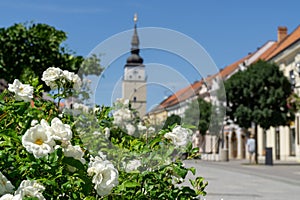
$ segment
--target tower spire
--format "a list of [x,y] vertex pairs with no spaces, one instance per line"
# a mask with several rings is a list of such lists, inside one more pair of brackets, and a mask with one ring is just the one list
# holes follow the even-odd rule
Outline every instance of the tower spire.
[[131,43],[132,47],[132,51],[134,49],[138,49],[139,47],[139,40],[137,32],[137,22],[138,18],[136,12],[134,15],[133,21],[134,19],[134,32]]
[[138,18],[136,13],[135,13],[133,18],[134,24],[134,31],[131,42],[131,55],[127,60],[127,64],[133,64],[138,65],[143,63],[143,59],[139,56],[139,39],[137,31],[137,24]]

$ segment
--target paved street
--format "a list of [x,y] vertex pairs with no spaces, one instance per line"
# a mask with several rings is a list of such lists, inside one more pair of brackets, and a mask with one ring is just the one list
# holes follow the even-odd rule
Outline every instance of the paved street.
[[228,162],[205,161],[201,160],[187,160],[185,162],[187,167],[194,166],[197,170],[197,175],[204,177],[208,182],[207,190],[207,195],[201,199],[206,200],[281,200],[285,199],[292,200],[296,200],[300,199],[300,163],[292,162],[275,162],[273,166],[267,166],[262,164],[256,165],[249,165],[247,160],[232,160]]

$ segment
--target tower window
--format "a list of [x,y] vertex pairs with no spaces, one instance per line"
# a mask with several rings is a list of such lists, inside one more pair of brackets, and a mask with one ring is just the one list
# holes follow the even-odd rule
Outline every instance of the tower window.
[[137,100],[137,98],[135,97],[133,97],[133,102],[136,102]]

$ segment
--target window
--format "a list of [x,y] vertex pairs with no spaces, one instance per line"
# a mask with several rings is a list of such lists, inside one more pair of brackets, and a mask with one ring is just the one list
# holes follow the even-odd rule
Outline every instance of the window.
[[291,69],[289,73],[290,81],[291,84],[294,88],[295,84],[295,77],[293,69],[292,71]]

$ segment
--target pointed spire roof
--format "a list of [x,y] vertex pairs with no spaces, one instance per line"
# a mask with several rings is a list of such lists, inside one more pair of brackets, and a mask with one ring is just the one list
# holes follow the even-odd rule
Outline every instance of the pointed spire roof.
[[132,39],[131,44],[133,49],[134,47],[137,48],[139,47],[139,40],[137,32],[137,23],[138,17],[137,19],[137,14],[135,14],[134,17],[134,33],[132,37]]
[[137,31],[137,14],[135,14],[134,17],[134,31],[131,42],[131,57],[130,55],[127,59],[127,64],[125,65],[142,65],[143,63],[143,59],[140,57],[139,52],[139,39]]

